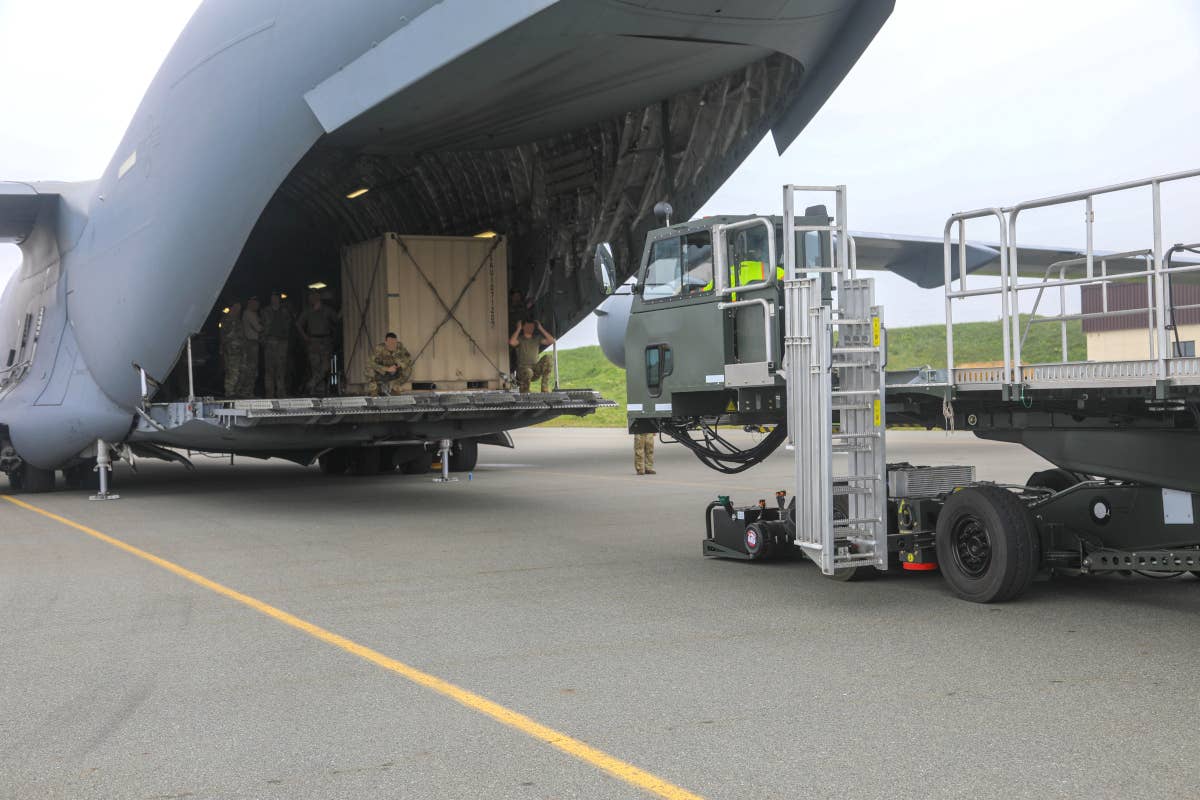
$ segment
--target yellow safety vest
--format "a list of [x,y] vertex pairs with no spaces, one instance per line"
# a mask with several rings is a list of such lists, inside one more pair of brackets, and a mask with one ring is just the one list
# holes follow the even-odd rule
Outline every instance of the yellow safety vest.
[[[760,261],[741,261],[736,268],[730,266],[730,283],[736,286],[742,286],[764,280],[764,263]],[[784,268],[780,265],[776,269],[777,279],[781,282],[784,278]],[[711,280],[704,286],[702,291],[713,291],[714,285]],[[731,297],[736,302],[737,296],[735,292]]]

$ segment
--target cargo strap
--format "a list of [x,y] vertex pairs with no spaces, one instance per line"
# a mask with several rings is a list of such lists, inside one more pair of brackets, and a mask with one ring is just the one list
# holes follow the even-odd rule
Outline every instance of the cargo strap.
[[[365,297],[364,305],[358,310],[359,323],[352,348],[344,362],[349,367],[357,353],[364,334],[370,336],[367,326],[367,315],[374,292],[374,287],[382,264],[385,250],[386,240],[381,238],[379,244],[379,248]],[[351,297],[351,302],[357,304],[358,296],[351,274],[346,274]]]
[[501,236],[493,237],[492,245],[461,290],[453,303],[448,305],[443,299],[430,279],[413,256],[402,237],[397,237],[400,246],[443,309],[446,311],[446,315],[433,331],[413,358],[414,366],[443,327],[452,320],[460,329],[470,342],[496,371],[497,375],[507,374],[507,370],[502,370],[490,357],[485,349],[475,339],[455,315],[455,311],[485,266],[489,264],[496,249],[501,241]]

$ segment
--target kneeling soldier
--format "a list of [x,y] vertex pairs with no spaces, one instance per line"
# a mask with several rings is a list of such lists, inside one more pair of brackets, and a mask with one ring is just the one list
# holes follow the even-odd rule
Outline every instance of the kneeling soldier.
[[377,345],[367,365],[367,395],[374,397],[390,395],[410,379],[412,372],[412,357],[405,347],[400,343],[395,333],[388,332],[382,344]]
[[[531,383],[535,378],[540,379],[541,392],[548,392],[553,369],[550,358],[539,358],[540,348],[555,343],[555,338],[548,333],[540,323],[527,321],[518,325],[509,341],[510,346],[516,351],[517,369],[517,380],[520,393],[529,393]],[[534,336],[535,326],[540,336]]]

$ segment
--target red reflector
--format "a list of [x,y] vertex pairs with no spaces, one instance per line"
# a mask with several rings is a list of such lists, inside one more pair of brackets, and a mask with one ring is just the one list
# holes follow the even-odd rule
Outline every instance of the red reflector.
[[903,562],[902,565],[903,569],[913,571],[931,571],[936,570],[938,565],[935,563],[927,562],[923,563],[913,562]]

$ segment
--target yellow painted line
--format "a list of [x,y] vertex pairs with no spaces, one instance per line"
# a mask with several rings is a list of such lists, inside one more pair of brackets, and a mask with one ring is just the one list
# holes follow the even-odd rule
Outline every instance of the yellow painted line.
[[251,608],[318,639],[399,675],[585,762],[627,783],[656,796],[670,800],[703,800],[699,796],[641,769],[497,703],[376,651],[150,553],[93,529],[10,496],[0,495],[6,501],[72,528],[164,569],[198,585]]

